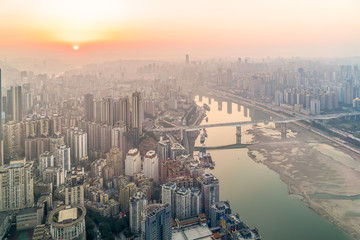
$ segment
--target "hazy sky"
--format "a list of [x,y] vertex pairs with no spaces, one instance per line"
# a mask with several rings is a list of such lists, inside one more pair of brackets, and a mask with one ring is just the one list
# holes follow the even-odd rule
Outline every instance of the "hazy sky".
[[[242,56],[259,57],[296,56],[329,57],[358,56],[360,51],[360,0],[230,0],[183,0],[179,1],[163,0],[103,0],[99,1],[87,0],[0,0],[0,59],[5,58],[29,56],[44,57],[101,58],[151,58],[156,59],[173,58],[182,58],[188,52],[193,59],[208,57],[229,57]],[[80,46],[78,51],[72,50],[75,45]]]

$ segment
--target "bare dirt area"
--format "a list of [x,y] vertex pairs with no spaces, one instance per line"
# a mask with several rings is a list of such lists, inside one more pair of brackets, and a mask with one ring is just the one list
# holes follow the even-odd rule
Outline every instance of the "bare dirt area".
[[288,133],[286,139],[281,139],[280,129],[277,129],[272,126],[256,126],[247,131],[254,136],[253,140],[253,144],[248,147],[249,151],[249,155],[253,160],[264,164],[278,173],[283,181],[287,184],[290,193],[302,196],[302,200],[312,209],[327,220],[338,226],[355,239],[360,239],[360,156],[352,151],[340,146],[333,142],[295,124],[288,124]]

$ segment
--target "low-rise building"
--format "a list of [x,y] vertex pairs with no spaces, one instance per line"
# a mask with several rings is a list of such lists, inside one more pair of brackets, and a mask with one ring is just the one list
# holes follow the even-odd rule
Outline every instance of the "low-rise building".
[[21,230],[34,228],[38,225],[41,224],[41,217],[38,216],[38,209],[34,207],[32,208],[30,208],[20,209],[17,215],[16,216],[16,230],[19,231]]

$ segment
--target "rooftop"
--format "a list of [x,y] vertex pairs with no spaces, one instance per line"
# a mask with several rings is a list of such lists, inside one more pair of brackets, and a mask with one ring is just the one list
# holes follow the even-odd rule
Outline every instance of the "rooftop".
[[151,150],[147,152],[145,157],[148,158],[152,158],[156,157],[156,152],[153,150]]
[[135,148],[133,149],[131,149],[129,150],[127,155],[132,156],[134,156],[138,154],[139,152],[139,150]]
[[73,220],[77,219],[77,208],[72,208],[68,209],[62,210],[59,212],[59,215],[58,222],[62,222],[68,220]]
[[20,209],[17,215],[20,216],[18,215],[30,214],[37,213],[37,208],[33,208],[35,207],[31,208],[28,208]]
[[197,225],[199,226],[193,226],[186,228],[173,230],[172,233],[172,239],[175,240],[180,240],[197,239],[201,239],[203,240],[210,239],[208,240],[212,239],[212,233],[207,226]]

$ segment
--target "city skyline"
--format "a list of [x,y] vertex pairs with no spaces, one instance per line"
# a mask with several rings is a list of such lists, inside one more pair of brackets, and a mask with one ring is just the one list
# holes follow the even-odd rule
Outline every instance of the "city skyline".
[[251,240],[355,240],[360,238],[360,36],[359,0],[302,1],[268,0],[178,1],[58,0],[0,0],[0,239],[60,240],[64,239],[91,240],[168,240],[172,239]]

